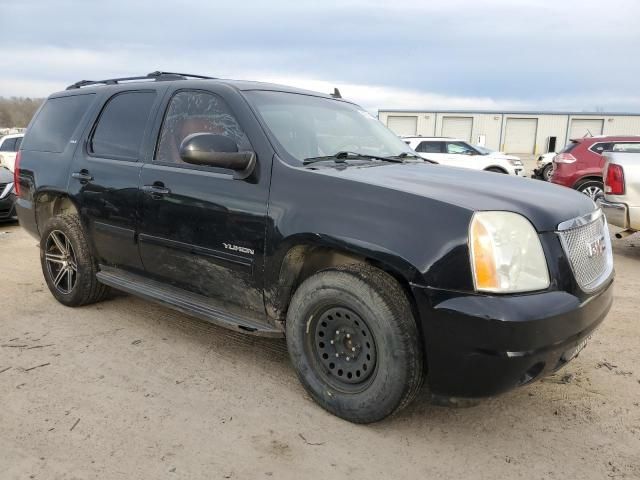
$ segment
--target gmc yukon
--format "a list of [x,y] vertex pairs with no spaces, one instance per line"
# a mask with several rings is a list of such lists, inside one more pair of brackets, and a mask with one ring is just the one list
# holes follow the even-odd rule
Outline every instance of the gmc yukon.
[[71,308],[102,300],[111,287],[144,297],[214,323],[255,335],[285,337],[293,364],[304,387],[323,408],[349,421],[364,423],[381,420],[414,400],[424,380],[435,399],[472,399],[494,395],[534,381],[573,360],[612,305],[613,264],[608,229],[601,212],[588,197],[562,187],[520,178],[429,164],[361,107],[337,97],[272,84],[204,78],[192,75],[156,72],[142,77],[79,82],[49,97],[31,122],[16,162],[15,177],[19,223],[39,240],[42,271],[53,297]]

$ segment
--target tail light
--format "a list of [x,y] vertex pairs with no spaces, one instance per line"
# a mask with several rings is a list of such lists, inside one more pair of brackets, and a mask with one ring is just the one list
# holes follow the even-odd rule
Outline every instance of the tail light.
[[623,195],[625,191],[624,172],[622,166],[615,164],[608,164],[605,179],[605,193],[613,195]]
[[568,164],[576,162],[576,159],[572,154],[568,153],[560,153],[553,158],[553,162],[558,163],[563,163]]
[[18,151],[15,158],[14,171],[14,190],[16,196],[20,197],[21,193],[20,180],[20,167],[21,151]]

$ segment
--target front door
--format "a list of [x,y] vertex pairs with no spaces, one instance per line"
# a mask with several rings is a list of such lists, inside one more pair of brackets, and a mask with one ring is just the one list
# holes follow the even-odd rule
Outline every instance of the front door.
[[189,165],[181,160],[178,149],[183,139],[193,133],[209,132],[227,136],[237,143],[240,151],[255,151],[237,117],[222,97],[209,91],[193,90],[176,90],[169,99],[159,132],[155,153],[151,161],[144,165],[141,172],[142,207],[140,216],[139,247],[145,270],[152,277],[189,291],[264,314],[262,283],[262,267],[271,157],[256,150],[257,164],[255,174],[244,180],[234,179],[231,171],[212,167]]
[[143,270],[135,238],[139,197],[138,182],[146,136],[150,133],[151,119],[160,102],[159,93],[154,90],[133,90],[116,93],[107,100],[96,119],[80,141],[82,145],[76,150],[68,186],[70,195],[77,199],[83,223],[90,233],[91,242],[99,263],[132,270]]

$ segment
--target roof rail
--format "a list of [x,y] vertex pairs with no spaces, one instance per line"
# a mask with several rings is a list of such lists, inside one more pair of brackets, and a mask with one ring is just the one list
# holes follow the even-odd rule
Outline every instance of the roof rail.
[[78,89],[84,87],[95,85],[115,85],[125,82],[129,82],[145,80],[162,81],[185,80],[189,78],[204,79],[215,79],[215,77],[211,77],[199,75],[182,73],[155,71],[143,76],[125,77],[101,80],[81,80],[67,87],[66,90]]

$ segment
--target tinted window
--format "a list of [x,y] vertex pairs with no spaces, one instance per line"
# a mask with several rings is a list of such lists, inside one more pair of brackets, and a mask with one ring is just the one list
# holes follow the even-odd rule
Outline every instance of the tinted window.
[[155,98],[156,92],[140,91],[138,92],[127,92],[116,95],[110,99],[104,108],[95,127],[90,144],[91,153],[96,156],[118,159],[133,160],[137,159],[145,130]]
[[444,153],[444,142],[435,142],[423,141],[417,146],[416,151],[423,153]]
[[204,92],[188,91],[182,91],[173,96],[167,109],[159,137],[156,155],[156,161],[170,163],[183,163],[179,154],[179,146],[185,137],[194,133],[212,133],[229,137],[237,143],[239,151],[251,151],[251,146],[247,137],[223,100],[216,95]]
[[23,137],[18,137],[17,139],[16,137],[15,150],[17,152],[19,150],[23,139]]
[[613,147],[613,143],[598,143],[593,145],[590,149],[594,152],[600,154],[601,154],[606,151],[611,151]]
[[80,120],[94,98],[94,94],[87,94],[52,98],[47,100],[30,127],[24,141],[23,150],[30,150],[59,153],[63,151],[68,143]]
[[15,145],[16,139],[14,138],[9,138],[5,140],[4,140],[0,146],[0,151],[11,152],[15,151]]

